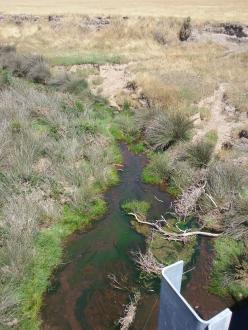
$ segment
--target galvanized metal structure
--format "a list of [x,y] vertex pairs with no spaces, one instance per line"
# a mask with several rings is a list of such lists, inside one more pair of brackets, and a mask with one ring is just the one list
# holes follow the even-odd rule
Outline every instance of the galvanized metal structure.
[[164,268],[162,272],[163,277],[162,278],[160,298],[160,304],[159,319],[158,330],[228,330],[232,314],[228,308],[224,310],[209,320],[208,321],[202,320],[180,293],[183,273],[183,261],[179,261],[169,266]]

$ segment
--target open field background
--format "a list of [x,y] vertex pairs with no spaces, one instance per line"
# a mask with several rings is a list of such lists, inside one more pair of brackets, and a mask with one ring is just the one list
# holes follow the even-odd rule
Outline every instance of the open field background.
[[130,0],[104,0],[106,1],[98,0],[76,0],[72,1],[66,0],[53,1],[45,0],[41,2],[34,0],[2,0],[0,4],[0,11],[4,13],[15,14],[19,14],[23,13],[28,14],[45,15],[54,13],[59,14],[71,13],[84,14],[128,15],[137,16],[170,16],[181,17],[190,16],[195,19],[226,20],[236,20],[244,22],[248,20],[248,5],[246,0],[159,0],[138,0],[134,1]]

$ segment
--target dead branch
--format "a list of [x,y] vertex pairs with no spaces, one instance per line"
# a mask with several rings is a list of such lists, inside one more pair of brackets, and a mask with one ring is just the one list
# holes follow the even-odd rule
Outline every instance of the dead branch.
[[130,291],[130,289],[126,284],[127,279],[126,278],[122,278],[119,280],[115,274],[108,274],[107,276],[110,281],[112,287],[119,290],[126,291]]
[[200,236],[213,237],[217,237],[221,235],[222,234],[210,233],[212,232],[196,231],[186,231],[179,233],[173,232],[169,232],[163,229],[160,222],[158,221],[152,222],[146,221],[140,216],[134,213],[129,213],[129,215],[133,215],[137,222],[143,224],[153,227],[155,231],[161,234],[165,239],[172,240],[179,240],[184,241],[187,237],[199,235]]
[[205,187],[206,183],[203,183],[205,184],[200,186],[198,185],[193,185],[191,186],[183,192],[182,196],[175,201],[174,205],[176,214],[180,217],[184,219],[191,214],[194,210],[196,206],[196,204],[198,200],[205,191]]
[[134,255],[134,260],[135,262],[141,270],[147,273],[159,275],[160,277],[163,267],[164,269],[164,265],[160,264],[155,258],[150,250],[148,250],[144,255],[140,250],[138,251],[132,252],[133,257]]
[[155,195],[154,196],[155,200],[160,201],[158,202],[164,203],[164,201],[160,199]]
[[119,319],[120,329],[123,330],[128,330],[134,321],[137,309],[137,306],[139,301],[141,297],[140,292],[137,292],[131,300],[130,298],[130,303],[125,306],[124,315],[123,317]]

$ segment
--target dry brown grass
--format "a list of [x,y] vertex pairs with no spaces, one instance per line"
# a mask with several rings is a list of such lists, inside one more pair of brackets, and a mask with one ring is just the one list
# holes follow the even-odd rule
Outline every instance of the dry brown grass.
[[[15,20],[10,18],[0,22],[0,42],[15,44],[20,52],[39,52],[51,59],[54,64],[59,60],[68,64],[80,63],[80,59],[92,58],[92,62],[108,61],[111,54],[116,55],[129,64],[129,70],[135,74],[138,85],[153,102],[163,107],[183,107],[197,103],[201,99],[211,95],[220,83],[227,82],[232,86],[227,91],[228,96],[237,107],[244,111],[246,109],[247,93],[246,71],[247,67],[247,52],[225,56],[229,46],[209,41],[181,43],[178,39],[178,34],[183,19],[155,17],[132,17],[124,20],[121,16],[111,18],[110,24],[100,28],[100,30],[87,26],[88,22],[95,23],[95,18],[79,16],[65,16],[58,21],[50,22],[44,17],[36,22],[24,21],[20,24],[16,24]],[[159,31],[167,42],[165,45],[158,42],[156,36]]]
[[52,3],[48,0],[45,0],[40,3],[34,0],[16,0],[10,1],[6,0],[2,0],[0,6],[0,11],[12,14],[17,14],[24,13],[40,15],[47,15],[52,13],[63,14],[74,13],[87,14],[94,14],[142,16],[170,16],[185,17],[190,16],[197,19],[225,20],[238,20],[247,21],[248,17],[248,9],[246,0],[185,0],[136,0],[135,2],[131,0],[105,0],[104,2],[101,0],[76,0],[72,2],[68,0],[60,0]]

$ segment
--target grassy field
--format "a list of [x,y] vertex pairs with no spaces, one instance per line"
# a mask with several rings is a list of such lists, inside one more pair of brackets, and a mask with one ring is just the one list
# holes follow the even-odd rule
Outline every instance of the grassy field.
[[[3,17],[0,21],[0,44],[16,46],[17,52],[10,47],[0,47],[0,193],[0,327],[18,322],[16,329],[35,330],[39,324],[39,312],[52,269],[60,262],[62,251],[61,243],[68,234],[89,222],[104,212],[106,207],[100,193],[117,180],[113,165],[121,162],[116,151],[116,139],[123,139],[131,144],[134,152],[147,151],[150,161],[143,174],[143,181],[158,184],[166,179],[169,192],[178,197],[207,173],[205,189],[207,193],[196,201],[196,210],[200,210],[199,217],[208,230],[226,230],[230,242],[217,239],[212,289],[219,294],[228,293],[240,299],[248,296],[247,270],[248,266],[248,232],[243,220],[248,217],[248,146],[241,143],[238,134],[241,129],[248,130],[248,85],[247,81],[248,59],[248,48],[245,43],[238,43],[212,34],[207,40],[201,32],[198,38],[183,43],[178,39],[184,16],[191,16],[194,31],[204,32],[205,23],[211,20],[248,22],[248,6],[245,0],[164,0],[124,1],[59,1],[51,5],[48,1],[0,0],[0,12],[46,15],[54,13],[69,13],[63,17],[50,20],[45,16],[35,20],[31,17]],[[156,248],[161,244],[159,239],[152,242],[155,256],[162,262],[173,261],[165,254],[179,248],[167,242],[164,250]],[[216,142],[224,133],[234,144],[213,152]],[[192,241],[182,246],[180,258],[189,259],[193,245]],[[109,15],[120,14],[109,19],[107,24],[95,17],[85,17],[101,13]],[[102,97],[115,101],[121,111],[113,111]],[[191,139],[202,130],[206,133],[196,143]],[[48,62],[33,54],[43,54]],[[124,15],[141,16],[123,19]],[[216,112],[221,121],[216,125]],[[198,120],[198,124],[192,125],[193,118]],[[222,95],[220,86],[226,86]],[[160,151],[169,148],[165,154]]]
[[15,14],[19,14],[23,13],[28,14],[45,15],[53,13],[62,14],[68,13],[75,14],[92,14],[119,15],[142,16],[170,16],[181,17],[190,16],[195,19],[228,20],[236,20],[245,22],[248,18],[248,6],[246,0],[159,0],[121,0],[117,1],[111,0],[93,0],[89,1],[83,0],[76,0],[72,1],[66,0],[60,0],[52,3],[47,0],[45,0],[40,3],[34,0],[2,0],[0,4],[0,11],[4,13]]

